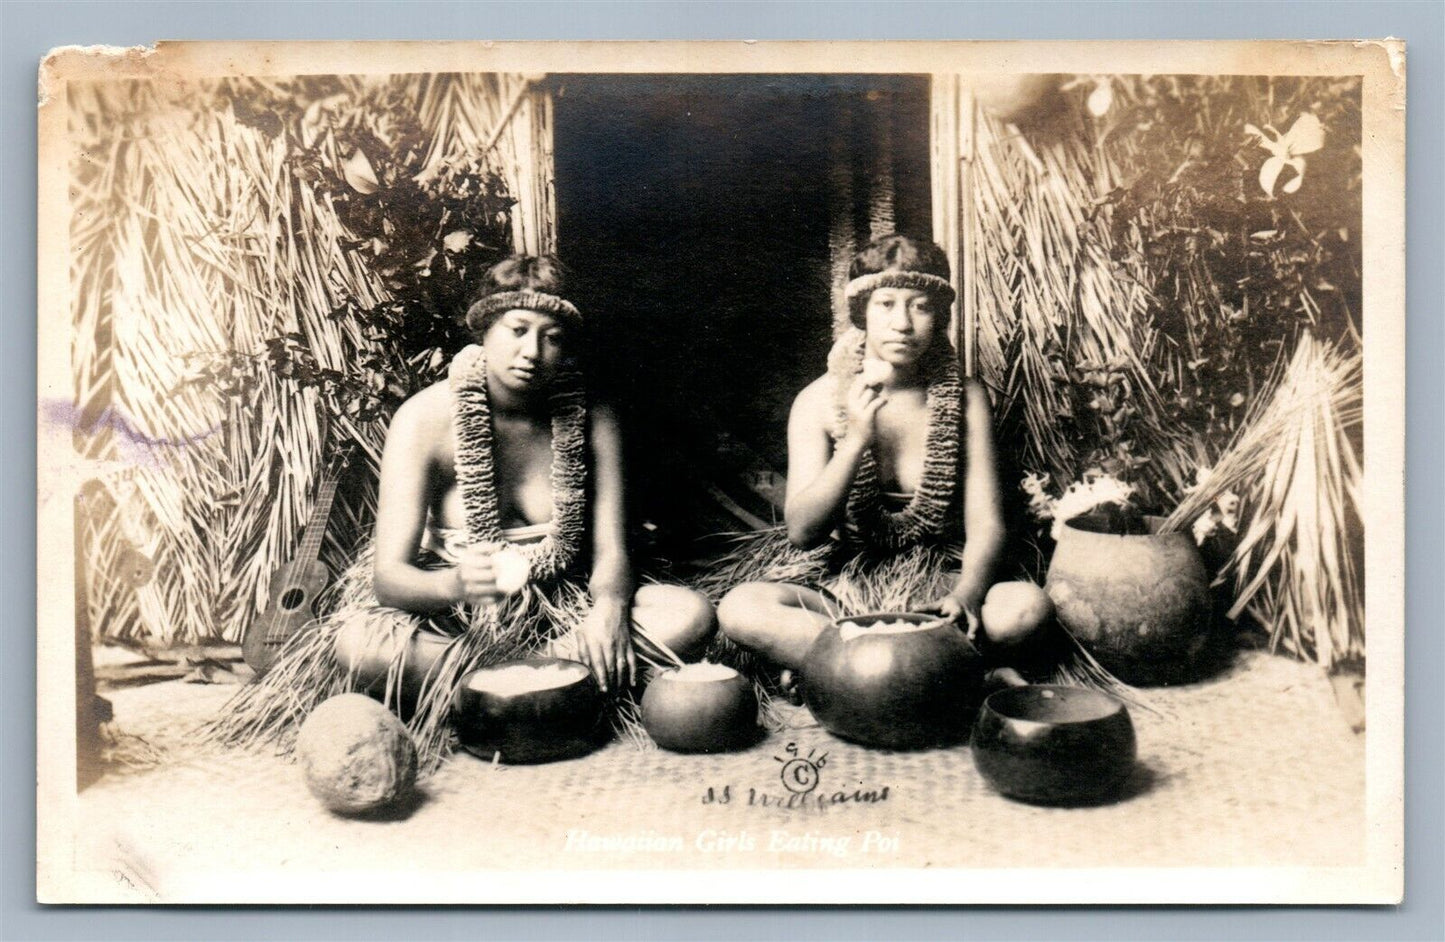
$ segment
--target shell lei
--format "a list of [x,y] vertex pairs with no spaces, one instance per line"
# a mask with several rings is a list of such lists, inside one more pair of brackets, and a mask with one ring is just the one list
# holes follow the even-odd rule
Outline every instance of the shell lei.
[[[848,521],[864,541],[881,549],[898,550],[944,535],[961,475],[960,448],[960,423],[962,388],[957,366],[952,357],[939,358],[925,393],[928,418],[922,479],[907,505],[897,513],[884,510],[878,466],[871,449],[864,451],[848,494],[845,513]],[[840,336],[829,356],[829,371],[837,380],[837,405],[832,436],[837,441],[847,432],[846,396],[853,378],[862,370],[864,333],[855,327]]]
[[457,403],[454,427],[457,483],[464,505],[469,541],[491,550],[510,545],[527,559],[534,580],[548,583],[567,571],[578,558],[586,530],[586,409],[578,383],[563,380],[560,391],[551,397],[552,457],[550,476],[552,491],[554,532],[534,543],[514,544],[504,538],[499,515],[495,476],[493,428],[486,384],[486,362],[481,346],[469,345],[454,357],[449,369],[449,381]]

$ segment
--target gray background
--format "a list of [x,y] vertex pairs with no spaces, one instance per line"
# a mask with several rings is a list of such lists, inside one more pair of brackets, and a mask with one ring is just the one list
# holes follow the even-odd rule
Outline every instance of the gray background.
[[[5,392],[0,399],[0,441],[7,442],[11,468],[0,505],[0,526],[19,536],[5,570],[10,625],[4,632],[4,747],[0,939],[184,939],[555,938],[572,939],[750,938],[1249,939],[1445,939],[1442,809],[1442,613],[1445,609],[1442,454],[1442,238],[1442,64],[1445,6],[1437,2],[1139,2],[1003,3],[984,2],[642,3],[284,2],[220,3],[73,2],[64,5],[0,0],[3,216],[0,222],[0,262],[4,267],[0,344]],[[62,44],[142,44],[158,39],[1110,39],[1378,38],[1398,36],[1408,40],[1408,240],[1407,709],[1406,904],[1398,909],[1368,908],[934,909],[639,910],[315,909],[43,909],[34,903],[34,541],[36,68],[46,49]]]

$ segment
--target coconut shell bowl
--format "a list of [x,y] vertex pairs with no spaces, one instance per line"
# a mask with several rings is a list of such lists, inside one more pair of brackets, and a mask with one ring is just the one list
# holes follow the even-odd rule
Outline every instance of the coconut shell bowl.
[[606,739],[605,700],[591,672],[577,661],[535,656],[473,671],[464,676],[453,699],[453,720],[462,746],[482,759],[510,764],[540,763],[579,757],[597,749]]
[[989,785],[1007,797],[1036,804],[1063,805],[1103,804],[1119,799],[1136,763],[1136,736],[1127,710],[1120,700],[1097,690],[1057,685],[1026,685],[1001,690],[989,696],[981,707],[973,733],[972,750],[976,766]]
[[699,663],[661,672],[648,686],[641,700],[641,717],[644,728],[658,745],[671,751],[689,753],[714,753],[744,748],[756,742],[762,731],[758,724],[759,704],[751,684],[734,669],[720,664]]

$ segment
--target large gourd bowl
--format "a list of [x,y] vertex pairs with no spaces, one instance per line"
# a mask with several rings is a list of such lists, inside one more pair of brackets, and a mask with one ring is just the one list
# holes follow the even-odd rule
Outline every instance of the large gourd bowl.
[[809,651],[802,670],[805,703],[822,726],[838,737],[869,746],[898,750],[926,748],[956,744],[966,738],[980,700],[984,671],[981,655],[959,627],[936,616],[907,613],[873,613],[842,618],[825,628]]
[[1059,621],[1110,673],[1133,686],[1183,682],[1195,674],[1210,637],[1212,620],[1209,580],[1193,538],[1188,532],[1161,533],[1162,519],[1145,518],[1152,532],[1123,534],[1110,533],[1108,520],[1088,515],[1065,523],[1047,573],[1046,589],[1055,605]]

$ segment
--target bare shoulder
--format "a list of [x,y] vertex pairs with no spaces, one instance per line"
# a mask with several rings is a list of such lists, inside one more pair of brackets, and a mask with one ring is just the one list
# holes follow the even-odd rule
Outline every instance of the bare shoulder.
[[836,381],[832,375],[824,374],[812,382],[797,394],[792,407],[792,416],[795,421],[804,421],[825,426],[831,422],[835,404],[835,395]]
[[587,402],[587,409],[592,428],[613,428],[618,425],[619,419],[616,410],[609,402],[602,400],[596,400]]
[[964,401],[969,412],[976,414],[980,410],[987,415],[991,410],[991,405],[987,387],[975,377],[965,377],[963,383]]
[[393,417],[387,433],[388,440],[403,442],[414,448],[436,443],[450,432],[454,403],[453,394],[447,382],[443,380],[429,386],[407,399],[397,410]]

